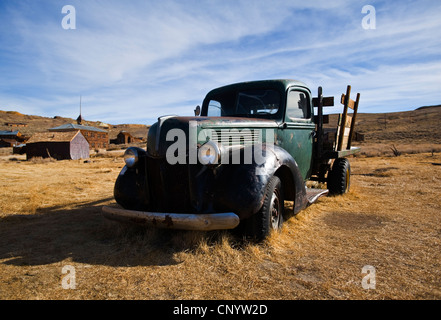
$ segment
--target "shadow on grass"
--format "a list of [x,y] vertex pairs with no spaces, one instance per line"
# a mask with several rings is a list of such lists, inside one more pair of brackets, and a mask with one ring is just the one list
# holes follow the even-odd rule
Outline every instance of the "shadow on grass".
[[113,199],[107,198],[98,201],[81,204],[72,209],[63,207],[53,207],[38,210],[35,215],[12,215],[0,219],[0,260],[5,264],[21,266],[45,265],[60,262],[67,259],[73,262],[95,265],[123,266],[173,265],[181,262],[176,258],[176,253],[194,249],[200,241],[205,241],[210,235],[209,233],[159,229],[131,224],[123,224],[106,219],[102,214],[102,205],[109,203]]

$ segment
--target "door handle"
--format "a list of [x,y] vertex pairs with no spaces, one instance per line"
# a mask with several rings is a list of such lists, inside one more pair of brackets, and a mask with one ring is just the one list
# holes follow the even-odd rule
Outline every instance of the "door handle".
[[288,123],[284,122],[282,123],[278,126],[280,130],[281,129],[286,129],[287,125],[287,124]]

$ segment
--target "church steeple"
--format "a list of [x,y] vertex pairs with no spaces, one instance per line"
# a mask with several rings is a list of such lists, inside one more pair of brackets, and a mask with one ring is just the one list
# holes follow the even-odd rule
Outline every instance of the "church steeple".
[[83,120],[82,116],[81,115],[81,95],[80,97],[80,114],[78,118],[76,120],[78,125],[81,125]]

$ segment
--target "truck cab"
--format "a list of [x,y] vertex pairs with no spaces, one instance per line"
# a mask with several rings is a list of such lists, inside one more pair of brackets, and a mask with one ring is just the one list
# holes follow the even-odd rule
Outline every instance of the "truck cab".
[[275,145],[279,146],[291,154],[299,166],[303,179],[309,179],[312,171],[312,160],[315,129],[316,125],[313,121],[313,112],[311,92],[304,83],[294,80],[266,80],[235,84],[216,89],[208,93],[203,103],[201,116],[212,117],[231,117],[273,120],[274,126],[270,129],[275,130]]

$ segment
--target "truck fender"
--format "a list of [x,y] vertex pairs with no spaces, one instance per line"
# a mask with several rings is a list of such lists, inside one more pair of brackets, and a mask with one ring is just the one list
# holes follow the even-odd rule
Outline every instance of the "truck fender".
[[[265,156],[265,161],[259,165],[253,161],[251,164],[231,164],[218,166],[215,176],[214,190],[212,190],[215,206],[220,210],[228,210],[234,212],[239,216],[241,220],[246,219],[258,212],[263,204],[265,191],[271,177],[276,175],[281,179],[285,194],[285,200],[294,201],[293,214],[297,213],[308,205],[307,204],[305,184],[297,164],[293,157],[285,150],[277,146],[269,148],[263,145],[262,151]],[[241,149],[242,156],[246,148]]]
[[148,207],[149,201],[149,190],[146,181],[146,151],[140,148],[136,148],[138,152],[138,164],[133,169],[126,166],[123,167],[116,180],[114,187],[114,197],[118,204],[127,209],[134,210],[144,210]]

